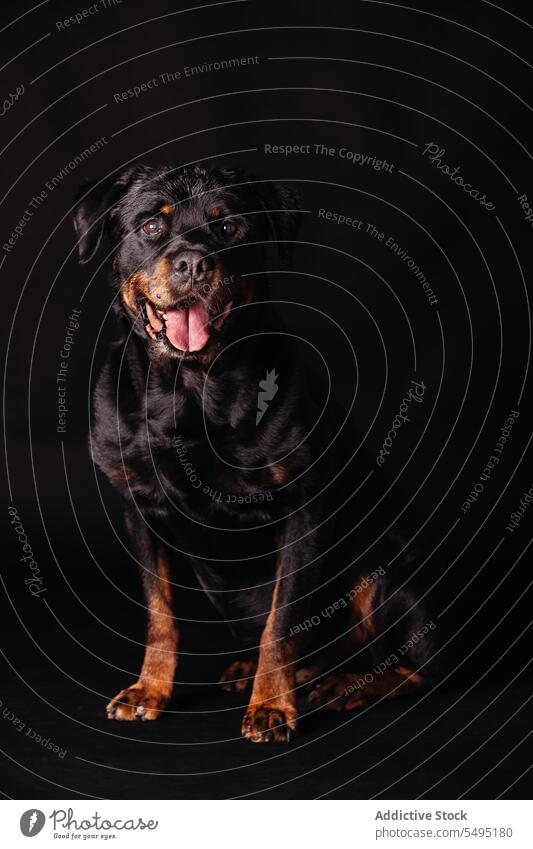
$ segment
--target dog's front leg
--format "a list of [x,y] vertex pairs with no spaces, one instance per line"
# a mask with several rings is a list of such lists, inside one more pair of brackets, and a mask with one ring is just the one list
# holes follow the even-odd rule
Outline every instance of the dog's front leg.
[[258,664],[249,705],[242,723],[242,735],[253,742],[288,742],[296,732],[297,720],[295,669],[298,658],[300,639],[294,632],[301,630],[296,626],[306,614],[305,602],[300,601],[306,595],[320,573],[316,542],[307,516],[304,521],[293,519],[288,521],[282,538],[279,543],[275,583],[273,589],[271,608],[261,637]]
[[154,537],[150,530],[144,526],[138,515],[136,520],[128,517],[127,522],[141,568],[147,606],[148,620],[144,660],[138,681],[129,687],[121,690],[107,706],[107,715],[109,719],[130,720],[152,720],[157,718],[168,703],[172,694],[177,658],[179,633],[172,609],[172,587],[170,579],[170,553],[166,546]]

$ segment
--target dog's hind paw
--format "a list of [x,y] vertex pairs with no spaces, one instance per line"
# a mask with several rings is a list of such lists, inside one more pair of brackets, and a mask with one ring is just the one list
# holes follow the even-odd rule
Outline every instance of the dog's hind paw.
[[257,658],[247,658],[240,661],[233,661],[226,669],[219,680],[221,687],[228,692],[243,692],[251,687],[257,668]]
[[138,682],[133,685],[120,691],[108,704],[106,708],[107,718],[118,720],[142,720],[156,720],[169,702],[170,696],[150,686]]
[[308,701],[331,710],[350,710],[366,707],[369,700],[395,699],[400,696],[412,694],[423,684],[422,676],[409,668],[400,666],[382,672],[379,676],[369,672],[363,673],[340,673],[327,677],[313,688],[308,697]]
[[356,683],[358,679],[364,680],[361,676],[345,674],[337,674],[328,677],[313,687],[308,696],[308,701],[313,704],[321,706],[331,710],[355,709],[366,705],[366,701],[365,697],[357,687]]

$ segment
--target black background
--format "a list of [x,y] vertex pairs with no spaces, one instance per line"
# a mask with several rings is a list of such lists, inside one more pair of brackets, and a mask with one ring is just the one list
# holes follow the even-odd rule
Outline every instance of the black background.
[[[2,116],[2,242],[4,246],[34,196],[65,166],[67,175],[34,212],[11,251],[0,251],[6,364],[4,388],[7,476],[3,570],[4,631],[0,729],[4,759],[2,793],[12,798],[99,797],[121,798],[271,796],[395,797],[522,796],[528,793],[529,648],[530,513],[511,534],[505,527],[531,482],[529,354],[530,336],[531,223],[525,221],[517,196],[532,193],[529,7],[525,3],[419,3],[417,8],[377,2],[229,2],[188,9],[188,4],[123,0],[61,31],[55,23],[91,5],[51,2],[39,5],[3,3],[2,98],[23,85],[26,91]],[[360,714],[306,716],[297,742],[286,749],[250,746],[238,736],[243,700],[219,693],[213,685],[227,661],[228,637],[188,574],[177,606],[187,634],[172,711],[162,722],[131,726],[106,723],[104,705],[117,690],[135,680],[142,656],[144,613],[139,581],[128,553],[117,498],[104,480],[96,476],[88,453],[88,403],[93,383],[114,332],[103,252],[93,266],[78,267],[70,210],[82,181],[102,178],[133,161],[188,163],[196,161],[236,167],[299,186],[305,202],[292,272],[276,273],[275,297],[298,304],[284,310],[291,330],[320,348],[339,400],[352,402],[356,378],[355,420],[376,455],[413,377],[428,387],[386,464],[449,566],[442,576],[425,564],[429,581],[441,587],[455,617],[454,675],[421,701],[374,706]],[[394,165],[391,173],[328,156],[266,154],[264,144],[319,144],[383,158]],[[58,435],[56,375],[68,317],[74,308],[83,310],[69,362],[67,433]],[[16,506],[39,565],[46,592],[32,598],[6,508]],[[482,473],[511,409],[520,412],[499,464],[475,504],[464,514],[460,508]],[[445,149],[442,158],[496,205],[491,212],[461,190],[421,153],[430,141]],[[411,270],[383,243],[391,235],[425,273],[439,302],[431,306]],[[242,56],[259,56],[257,64],[184,77],[184,67]],[[320,207],[365,221],[361,231],[318,218]],[[68,751],[62,759],[25,735],[28,726]],[[158,86],[118,103],[114,95],[157,77]],[[103,135],[107,142],[72,171],[67,163]],[[381,243],[365,231],[369,221],[386,235]],[[178,70],[183,78],[163,84],[158,75]],[[11,713],[27,725],[17,732]]]

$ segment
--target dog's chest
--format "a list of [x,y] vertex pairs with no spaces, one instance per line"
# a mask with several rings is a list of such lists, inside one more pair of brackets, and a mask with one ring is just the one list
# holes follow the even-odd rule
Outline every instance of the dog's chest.
[[252,444],[243,449],[242,439],[228,427],[206,428],[204,422],[164,421],[161,415],[156,420],[140,422],[127,445],[123,445],[122,460],[122,475],[135,495],[144,500],[148,510],[151,506],[159,510],[163,504],[177,504],[180,510],[199,519],[215,514],[252,521],[271,517],[275,494],[274,479]]
[[[275,446],[266,438],[264,426],[256,428],[255,399],[249,400],[246,392],[237,399],[228,396],[227,385],[211,380],[208,393],[202,383],[171,387],[144,378],[145,392],[120,393],[112,380],[103,385],[100,395],[98,426],[93,442],[95,460],[117,488],[132,494],[142,512],[174,513],[175,509],[200,521],[216,515],[215,525],[267,522],[281,505],[282,496],[276,493],[287,481],[287,468],[275,458],[287,453],[277,438]],[[108,423],[114,418],[120,422],[120,433]]]

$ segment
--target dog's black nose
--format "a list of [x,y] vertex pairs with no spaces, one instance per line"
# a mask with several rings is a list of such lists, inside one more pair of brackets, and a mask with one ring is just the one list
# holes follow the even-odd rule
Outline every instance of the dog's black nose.
[[180,282],[202,282],[208,271],[212,270],[215,263],[213,257],[206,255],[199,251],[193,250],[187,250],[179,253],[175,258],[173,262],[174,268]]

